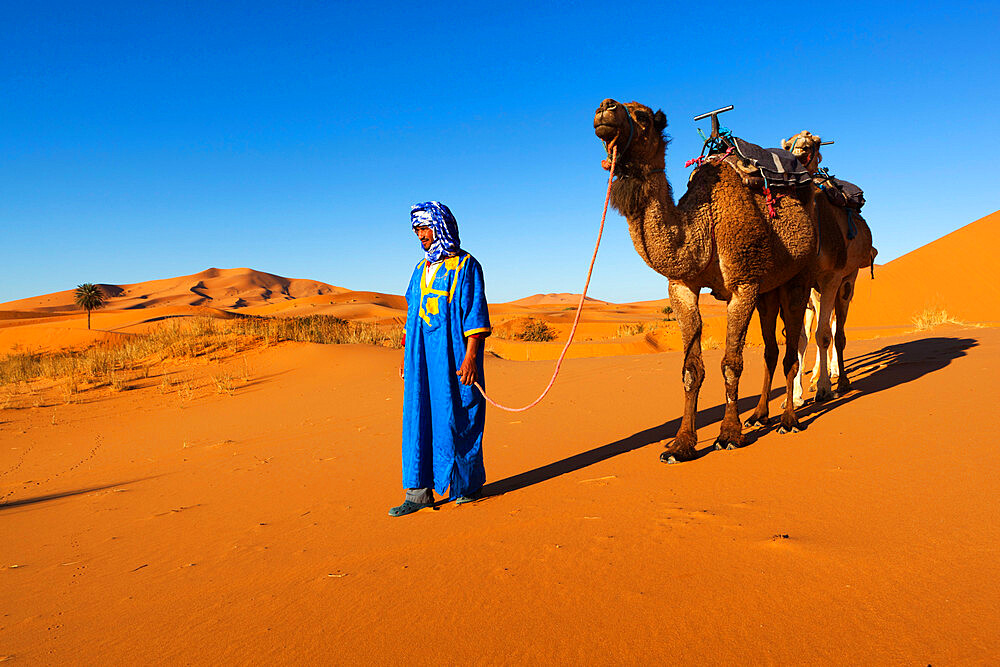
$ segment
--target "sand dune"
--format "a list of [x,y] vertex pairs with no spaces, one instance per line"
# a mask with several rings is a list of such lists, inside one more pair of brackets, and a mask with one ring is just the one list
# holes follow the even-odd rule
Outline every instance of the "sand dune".
[[[211,268],[192,275],[122,285],[102,284],[102,288],[109,297],[108,309],[122,309],[185,305],[224,308],[238,308],[319,294],[335,294],[346,290],[313,280],[287,278],[246,268],[228,269]],[[75,310],[73,289],[0,304],[0,310],[27,310],[45,312]]]
[[[849,326],[910,328],[913,319],[928,309],[943,309],[950,315],[967,322],[1000,323],[1000,285],[987,278],[998,264],[997,252],[1000,247],[1000,210],[875,269],[874,279],[864,271],[859,277],[856,294],[849,316]],[[877,227],[872,230],[878,247]]]
[[244,308],[240,312],[245,314],[287,317],[310,315],[329,315],[357,321],[380,321],[389,320],[406,321],[406,302],[404,296],[367,291],[344,291],[335,294],[328,294],[306,297],[259,306]]
[[[579,303],[580,295],[567,293],[549,293],[547,294],[537,294],[509,302],[512,305],[528,306],[549,305],[571,305],[575,306]],[[585,303],[600,304],[607,304],[608,302],[599,300],[588,296]]]
[[[58,394],[19,395],[0,414],[0,594],[0,656],[29,664],[405,663],[421,662],[505,664],[511,662],[617,664],[634,659],[669,664],[987,664],[1000,652],[1000,604],[994,581],[1000,545],[998,466],[993,415],[969,395],[993,396],[999,388],[1000,328],[949,329],[855,343],[849,363],[857,391],[831,404],[803,409],[807,430],[795,436],[764,432],[740,452],[710,452],[723,407],[721,374],[707,373],[700,418],[703,458],[673,467],[658,463],[659,440],[672,436],[681,412],[680,353],[568,360],[552,395],[536,409],[516,416],[489,410],[485,445],[489,498],[391,520],[385,510],[399,499],[400,386],[394,349],[288,343],[227,362],[173,366],[119,394],[93,389],[67,405]],[[490,392],[506,403],[530,401],[548,379],[552,362],[522,363],[487,358]],[[741,407],[746,415],[761,377],[760,358],[748,354]],[[217,392],[214,376],[249,372],[230,395]],[[706,368],[718,369],[722,351],[706,351]]]

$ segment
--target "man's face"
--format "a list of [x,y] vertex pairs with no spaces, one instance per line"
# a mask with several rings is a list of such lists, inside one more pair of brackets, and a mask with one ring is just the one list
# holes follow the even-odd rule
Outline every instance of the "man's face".
[[434,240],[434,233],[432,228],[428,227],[416,227],[414,230],[425,251],[429,250],[430,247]]

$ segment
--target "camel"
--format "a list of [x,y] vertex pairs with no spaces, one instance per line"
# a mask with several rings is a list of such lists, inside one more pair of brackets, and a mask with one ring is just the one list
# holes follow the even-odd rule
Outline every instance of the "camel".
[[[703,287],[727,302],[727,337],[722,369],[726,390],[725,410],[715,448],[733,449],[745,443],[738,411],[738,386],[743,367],[743,347],[754,307],[770,320],[770,338],[774,340],[774,321],[780,309],[786,325],[787,339],[784,367],[788,396],[798,368],[796,344],[803,318],[817,252],[816,199],[808,187],[803,197],[788,195],[774,201],[746,186],[737,170],[720,160],[709,159],[692,174],[687,191],[675,205],[670,184],[665,175],[666,115],[636,102],[622,103],[606,98],[595,111],[594,130],[609,153],[617,146],[616,180],[611,185],[611,204],[625,216],[634,246],[644,261],[654,270],[668,278],[671,303],[681,329],[684,352],[682,375],[686,406],[675,439],[665,442],[661,460],[670,464],[695,457],[697,399],[705,374],[701,351],[702,323],[697,301]],[[790,400],[780,419],[779,432],[794,432],[800,428]],[[769,368],[764,394],[768,394],[778,351],[776,341],[764,354]],[[763,395],[764,409],[755,411],[754,417],[767,419],[767,403]],[[769,214],[769,205],[776,211],[773,220]]]
[[[837,395],[846,392],[850,386],[844,367],[843,350],[847,342],[844,327],[859,269],[873,264],[877,251],[873,246],[870,229],[860,214],[851,213],[857,234],[852,240],[848,234],[848,213],[840,208],[840,214],[835,216],[837,226],[841,231],[847,251],[847,259],[844,266],[821,274],[822,282],[813,287],[800,336],[798,350],[799,366],[792,393],[795,408],[804,404],[801,376],[811,328],[811,320],[815,317],[817,326],[816,331],[817,355],[812,374],[811,388],[816,390],[816,402],[822,402],[835,397],[832,387],[833,381],[837,381]],[[810,173],[815,175],[823,158],[819,149],[822,142],[820,137],[804,130],[782,142],[782,147],[794,154]],[[829,295],[824,310],[823,293]],[[828,347],[831,338],[836,342],[834,348]]]
[[818,136],[814,135],[808,131],[804,130],[788,139],[782,140],[782,148],[792,153],[810,173],[815,174],[819,167],[822,157],[819,148],[822,143],[822,139]]

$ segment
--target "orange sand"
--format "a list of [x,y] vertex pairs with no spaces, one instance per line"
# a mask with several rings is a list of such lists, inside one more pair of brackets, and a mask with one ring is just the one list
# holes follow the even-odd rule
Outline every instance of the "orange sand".
[[[1000,549],[995,421],[983,402],[999,390],[1000,330],[953,328],[853,344],[851,366],[856,392],[832,404],[803,411],[809,430],[791,437],[769,432],[739,452],[712,452],[694,462],[669,467],[658,462],[658,440],[673,435],[681,408],[680,353],[569,360],[549,399],[522,416],[490,411],[485,447],[492,498],[393,520],[384,511],[399,500],[400,390],[397,350],[288,343],[249,357],[250,381],[229,395],[215,393],[210,365],[176,370],[191,389],[160,392],[156,384],[113,395],[95,389],[78,402],[0,411],[2,491],[0,557],[0,647],[25,664],[401,663],[620,662],[717,663],[949,664],[990,662],[1000,651],[1000,594],[992,583]],[[508,402],[527,401],[545,383],[552,364],[487,359],[491,391]],[[703,389],[701,447],[710,448],[721,414],[722,379],[711,371]],[[760,380],[760,358],[747,355],[745,414]],[[709,350],[705,366],[717,369],[722,352]]]
[[997,254],[1000,249],[1000,210],[875,269],[874,280],[866,271],[859,274],[857,292],[849,313],[848,328],[884,328],[890,325],[898,330],[912,328],[912,319],[928,309],[940,309],[963,322],[1000,324],[1000,285],[995,281],[987,279],[1000,265]]
[[[799,413],[808,429],[799,434],[756,433],[740,452],[711,452],[722,411],[721,349],[707,349],[699,421],[703,458],[671,467],[658,463],[659,442],[676,432],[683,402],[675,323],[662,321],[665,301],[587,305],[580,346],[591,358],[570,358],[547,400],[526,414],[489,411],[485,447],[489,483],[485,501],[392,519],[384,512],[399,501],[400,350],[288,343],[220,361],[194,360],[168,364],[119,394],[103,386],[72,397],[46,382],[0,389],[0,659],[26,664],[450,663],[885,664],[985,664],[1000,654],[1000,593],[993,582],[1000,553],[1000,452],[991,400],[1000,388],[1000,328],[951,326],[884,337],[884,332],[912,329],[910,318],[932,304],[968,321],[1000,322],[996,289],[972,287],[971,268],[996,246],[1000,215],[994,214],[886,265],[859,287],[849,323],[848,369],[855,390],[831,403],[805,406]],[[219,281],[253,287],[198,305],[182,293],[196,276],[139,284],[160,306],[95,311],[93,333],[59,294],[0,305],[0,354],[10,349],[51,349],[140,332],[175,317],[322,313],[391,322],[404,312],[399,297],[312,284],[296,298],[263,298],[253,280],[267,274],[236,269],[218,272]],[[486,358],[490,394],[510,405],[535,398],[553,370],[548,354],[562,344],[490,340],[506,357]],[[495,323],[533,316],[549,323],[564,340],[573,312],[544,300],[491,305]],[[754,405],[762,374],[760,349],[747,349],[740,408],[745,418]],[[703,294],[707,338],[724,339],[724,308]],[[623,323],[660,325],[635,336],[613,336]],[[216,307],[253,293],[258,301],[240,308]],[[771,414],[782,398],[775,384]]]

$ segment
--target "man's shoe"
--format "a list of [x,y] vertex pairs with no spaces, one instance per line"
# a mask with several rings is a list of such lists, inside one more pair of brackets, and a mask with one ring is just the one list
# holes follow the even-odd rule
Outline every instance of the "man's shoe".
[[461,496],[456,499],[455,502],[456,505],[464,504],[474,502],[479,500],[483,498],[482,489],[480,489],[472,493],[468,493]]
[[432,507],[434,503],[417,503],[406,499],[401,505],[391,508],[388,512],[389,516],[395,517],[404,516],[418,511],[425,508]]

